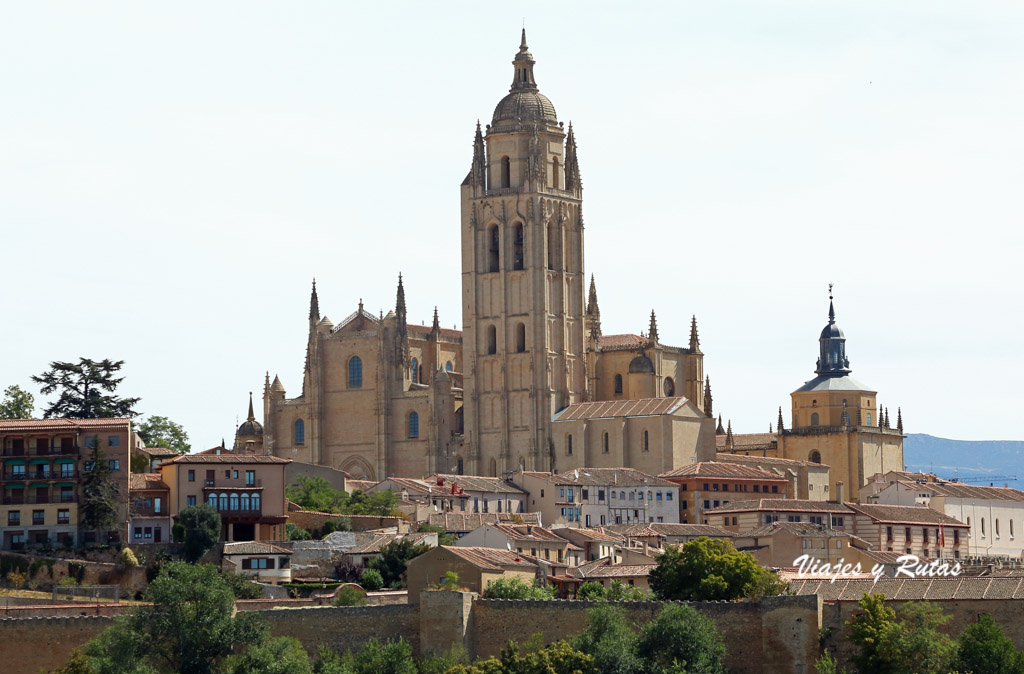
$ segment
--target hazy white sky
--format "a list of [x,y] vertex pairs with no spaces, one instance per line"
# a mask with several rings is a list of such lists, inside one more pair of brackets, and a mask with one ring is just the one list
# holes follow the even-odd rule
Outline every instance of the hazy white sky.
[[0,327],[0,385],[25,385],[52,360],[126,359],[123,394],[143,397],[139,409],[184,423],[198,450],[231,438],[251,390],[261,395],[264,371],[280,374],[290,396],[301,390],[310,279],[317,276],[322,312],[339,322],[363,299],[371,312],[393,307],[398,271],[405,276],[410,319],[429,322],[436,303],[444,326],[459,325],[459,184],[469,169],[475,121],[487,122],[508,86],[524,18],[540,88],[576,130],[584,188],[587,272],[596,274],[605,333],[645,331],[651,307],[657,311],[662,342],[686,345],[690,315],[696,313],[716,407],[739,432],[766,431],[792,391],[812,376],[831,281],[855,377],[878,391],[881,404],[903,409],[907,430],[961,439],[1020,439],[1022,366],[1021,195],[1024,148],[1024,9],[1014,2],[756,2],[614,3],[341,3],[336,2],[24,3],[0,4],[0,264],[5,280]]

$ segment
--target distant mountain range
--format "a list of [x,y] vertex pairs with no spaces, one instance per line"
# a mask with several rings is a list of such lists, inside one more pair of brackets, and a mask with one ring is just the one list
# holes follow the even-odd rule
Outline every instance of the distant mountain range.
[[[967,441],[946,439],[923,434],[908,434],[904,442],[904,461],[910,471],[932,472],[942,477],[967,479],[968,484],[988,486],[989,482],[982,480],[987,477],[994,486],[1007,485],[1020,489],[1024,488],[1024,441]],[[1005,479],[1016,476],[1017,480]]]

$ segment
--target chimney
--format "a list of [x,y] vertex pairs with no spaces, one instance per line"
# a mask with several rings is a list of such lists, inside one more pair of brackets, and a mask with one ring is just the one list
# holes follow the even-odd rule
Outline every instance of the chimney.
[[844,503],[845,497],[845,484],[841,481],[836,482],[836,496],[837,502],[841,504]]
[[649,548],[649,542],[645,539],[643,543],[643,552],[644,556],[648,556]]

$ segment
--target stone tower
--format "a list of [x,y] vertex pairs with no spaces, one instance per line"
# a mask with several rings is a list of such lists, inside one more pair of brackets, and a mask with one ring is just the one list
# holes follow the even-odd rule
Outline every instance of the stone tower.
[[566,132],[550,100],[539,92],[524,29],[520,48],[514,59],[514,78],[509,94],[498,103],[484,132],[477,123],[471,169],[461,187],[461,231],[464,345],[465,439],[469,449],[467,472],[495,476],[520,467],[547,471],[552,465],[551,415],[566,405],[584,400],[586,389],[584,325],[583,225],[581,211],[581,184],[572,125]]

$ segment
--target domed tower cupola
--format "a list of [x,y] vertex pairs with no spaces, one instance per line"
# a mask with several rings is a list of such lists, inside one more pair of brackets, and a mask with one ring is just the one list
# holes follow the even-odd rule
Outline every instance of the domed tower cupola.
[[514,71],[514,79],[508,94],[496,105],[491,124],[497,127],[502,123],[536,121],[557,125],[557,116],[554,106],[548,98],[539,92],[534,75],[535,62],[526,44],[525,28],[523,30],[520,48],[513,61]]
[[836,323],[833,301],[832,284],[829,284],[829,322],[823,329],[819,338],[820,355],[817,364],[816,373],[823,376],[834,377],[840,377],[848,375],[851,371],[845,349],[845,335]]

